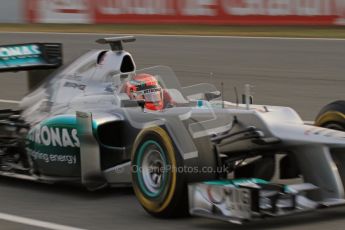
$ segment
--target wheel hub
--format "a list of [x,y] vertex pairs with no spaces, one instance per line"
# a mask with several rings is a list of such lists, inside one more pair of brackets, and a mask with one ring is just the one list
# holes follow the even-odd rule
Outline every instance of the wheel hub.
[[142,162],[142,174],[144,183],[146,188],[152,193],[156,194],[160,192],[163,182],[165,178],[164,174],[165,168],[164,160],[160,151],[155,148],[155,146],[150,146],[145,153]]

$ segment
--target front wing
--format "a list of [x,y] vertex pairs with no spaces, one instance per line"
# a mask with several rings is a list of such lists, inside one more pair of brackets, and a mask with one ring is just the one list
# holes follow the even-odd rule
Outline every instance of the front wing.
[[331,199],[319,201],[315,201],[308,197],[309,193],[317,192],[318,188],[312,184],[308,183],[289,185],[274,184],[263,180],[254,179],[212,181],[190,184],[189,187],[189,202],[190,212],[192,215],[206,217],[230,222],[240,224],[253,220],[268,217],[276,217],[296,214],[333,206],[345,205],[345,200],[341,199]]

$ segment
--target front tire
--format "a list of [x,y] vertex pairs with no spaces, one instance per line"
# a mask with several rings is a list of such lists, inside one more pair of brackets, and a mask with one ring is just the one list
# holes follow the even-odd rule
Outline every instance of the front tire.
[[345,131],[345,101],[335,101],[325,106],[320,112],[317,116],[315,120],[315,125],[321,127],[333,129],[341,131]]
[[184,174],[178,170],[183,164],[183,160],[181,156],[175,152],[174,146],[170,137],[166,131],[160,127],[152,127],[141,131],[135,141],[131,157],[132,167],[132,179],[134,191],[138,200],[145,210],[150,214],[157,217],[164,218],[184,216],[188,215],[188,204],[187,183]]

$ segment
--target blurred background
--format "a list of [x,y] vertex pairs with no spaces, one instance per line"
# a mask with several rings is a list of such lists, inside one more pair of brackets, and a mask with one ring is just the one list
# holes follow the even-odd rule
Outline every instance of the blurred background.
[[0,17],[0,22],[5,23],[71,23],[94,24],[106,23],[117,24],[123,23],[130,24],[201,24],[224,25],[326,25],[345,25],[345,1],[341,0],[96,0],[1,0]]

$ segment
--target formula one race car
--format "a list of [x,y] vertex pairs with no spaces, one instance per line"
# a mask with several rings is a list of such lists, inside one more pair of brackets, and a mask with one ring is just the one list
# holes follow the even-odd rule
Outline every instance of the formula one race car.
[[[158,217],[170,217],[191,214],[239,223],[268,216],[275,217],[344,204],[345,165],[345,133],[323,128],[306,125],[294,110],[284,107],[252,105],[248,86],[242,104],[223,101],[221,92],[212,85],[204,83],[186,87],[181,86],[170,67],[159,66],[137,70],[131,54],[123,50],[123,42],[135,41],[133,37],[99,39],[97,43],[110,44],[111,50],[92,50],[53,74],[22,100],[18,111],[4,110],[0,112],[0,175],[49,183],[60,182],[78,183],[93,191],[108,186],[133,186],[137,198],[143,207],[151,214]],[[34,70],[60,65],[62,56],[58,44],[26,44],[1,47],[0,70],[5,71]]]

